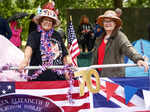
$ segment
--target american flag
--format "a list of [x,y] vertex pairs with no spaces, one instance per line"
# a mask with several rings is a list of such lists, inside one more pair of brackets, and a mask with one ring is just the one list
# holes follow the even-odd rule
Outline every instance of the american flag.
[[70,21],[68,28],[68,40],[69,50],[74,67],[75,66],[77,66],[77,63],[76,58],[80,53],[80,51],[77,40],[74,28],[73,27],[72,21]]
[[[29,95],[29,97],[32,96],[36,96],[48,99],[53,102],[64,111],[61,112],[90,112],[89,109],[90,108],[89,93],[87,87],[85,90],[85,95],[81,97],[80,96],[79,91],[80,93],[79,85],[77,80],[75,80],[74,85],[74,89],[73,87],[72,93],[73,103],[69,103],[67,96],[67,92],[68,92],[69,85],[68,81],[44,81],[40,82],[36,81],[30,82],[0,82],[0,89],[1,94],[0,99],[0,112],[3,107],[1,100],[2,102],[2,100],[6,101],[5,100],[1,98],[6,95],[13,95],[9,93],[13,93],[19,95]],[[50,111],[43,111],[46,112],[56,112],[54,111],[48,110]],[[11,112],[9,111],[4,111],[7,112]],[[17,96],[15,97],[19,99]],[[28,97],[25,99],[29,99]],[[34,111],[32,112],[36,112],[38,111]]]

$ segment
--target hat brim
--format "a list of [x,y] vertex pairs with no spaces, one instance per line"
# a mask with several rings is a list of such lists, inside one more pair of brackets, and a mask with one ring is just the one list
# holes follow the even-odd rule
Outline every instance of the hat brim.
[[36,17],[35,15],[33,19],[36,24],[41,24],[39,23],[41,18],[43,17],[47,17],[53,19],[55,22],[54,27],[58,27],[61,23],[60,20],[57,19],[57,18],[46,16],[41,15],[37,15]]
[[117,17],[113,17],[102,15],[103,16],[99,16],[97,20],[97,23],[101,26],[103,26],[103,23],[104,19],[111,19],[116,22],[117,27],[119,27],[123,24],[122,23],[121,19]]

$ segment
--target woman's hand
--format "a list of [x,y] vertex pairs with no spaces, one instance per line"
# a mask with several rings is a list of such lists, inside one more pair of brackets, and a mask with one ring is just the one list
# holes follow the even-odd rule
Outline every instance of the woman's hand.
[[65,79],[68,80],[70,79],[69,73],[65,73],[64,76],[65,74]]
[[137,64],[139,67],[144,66],[145,69],[144,70],[146,73],[148,71],[149,67],[147,63],[146,62],[142,60],[138,60],[137,63]]
[[23,60],[20,64],[19,66],[19,70],[23,70],[26,66],[28,66],[32,53],[32,48],[29,46],[28,45],[25,49],[24,55],[24,59]]
[[24,70],[25,67],[28,66],[29,63],[25,58],[20,64],[18,69],[21,71]]
[[[68,55],[64,57],[63,60],[64,65],[72,65],[72,61],[70,55]],[[63,75],[65,75],[65,79],[68,80],[70,80],[69,72],[67,72]]]

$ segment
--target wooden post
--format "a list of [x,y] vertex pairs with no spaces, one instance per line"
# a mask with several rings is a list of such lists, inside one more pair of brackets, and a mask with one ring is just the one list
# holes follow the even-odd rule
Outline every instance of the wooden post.
[[70,21],[72,21],[72,16],[70,16]]

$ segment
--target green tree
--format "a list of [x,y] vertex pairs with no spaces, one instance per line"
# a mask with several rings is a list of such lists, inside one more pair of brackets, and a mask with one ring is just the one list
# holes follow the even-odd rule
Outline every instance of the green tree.
[[[69,8],[75,9],[84,8],[109,8],[126,7],[135,7],[139,8],[150,7],[150,0],[54,0],[55,2],[56,8],[60,9],[59,10],[59,16],[62,23],[61,27],[62,26],[65,29],[67,25],[65,24],[67,24],[66,19],[67,21],[67,11],[65,11]],[[49,1],[50,0],[0,0],[0,5],[1,9],[0,11],[0,15],[4,17],[4,18],[8,18],[13,15],[17,12],[26,12],[29,14],[36,13],[36,10],[39,5],[41,6],[45,3]],[[28,17],[25,17],[25,18],[17,20],[23,28],[22,37],[23,40],[26,40],[28,36],[28,27],[30,20]]]

